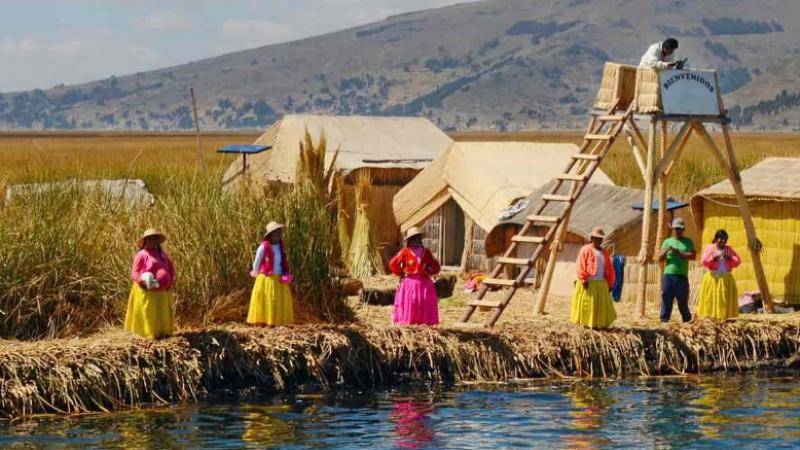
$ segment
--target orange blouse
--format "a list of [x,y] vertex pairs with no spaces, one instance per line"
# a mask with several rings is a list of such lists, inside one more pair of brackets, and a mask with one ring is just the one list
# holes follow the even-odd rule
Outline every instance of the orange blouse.
[[391,270],[394,274],[399,276],[404,275],[418,275],[429,276],[438,274],[441,269],[439,262],[433,256],[429,249],[423,247],[423,255],[420,261],[412,248],[404,247],[392,259],[389,264]]

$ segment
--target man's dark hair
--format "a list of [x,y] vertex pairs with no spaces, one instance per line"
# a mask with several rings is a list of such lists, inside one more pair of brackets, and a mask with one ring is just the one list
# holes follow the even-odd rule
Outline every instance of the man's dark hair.
[[668,49],[673,50],[678,49],[679,45],[677,40],[673,38],[666,38],[668,39],[664,40],[662,46],[666,49]]

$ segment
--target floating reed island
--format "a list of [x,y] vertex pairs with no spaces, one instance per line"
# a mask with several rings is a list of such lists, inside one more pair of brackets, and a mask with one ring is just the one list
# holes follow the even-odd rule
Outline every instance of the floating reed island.
[[793,315],[780,318],[743,319],[722,323],[703,321],[683,326],[676,324],[657,329],[623,328],[600,332],[564,325],[544,328],[510,324],[493,330],[477,329],[374,326],[362,325],[302,325],[269,329],[225,326],[195,331],[186,331],[166,340],[149,341],[115,330],[84,338],[37,341],[5,341],[0,344],[0,416],[10,418],[39,413],[74,413],[117,410],[145,405],[195,401],[235,389],[266,393],[285,391],[307,386],[320,389],[347,387],[368,388],[415,380],[449,383],[467,381],[506,381],[523,378],[656,376],[717,371],[736,371],[800,366],[800,317]]

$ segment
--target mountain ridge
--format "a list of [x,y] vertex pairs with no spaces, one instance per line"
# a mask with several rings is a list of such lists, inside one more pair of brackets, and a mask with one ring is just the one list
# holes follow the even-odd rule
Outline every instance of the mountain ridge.
[[701,66],[718,67],[725,100],[736,127],[750,129],[800,130],[800,88],[796,88],[795,74],[800,66],[800,28],[793,24],[800,15],[800,3],[789,0],[555,0],[490,0],[404,13],[383,20],[301,40],[244,50],[164,68],[68,86],[0,94],[0,129],[81,129],[176,130],[193,128],[188,88],[196,88],[201,126],[205,129],[262,128],[286,113],[385,115],[424,115],[446,130],[504,130],[581,128],[593,103],[605,60],[635,64],[648,45],[671,35],[681,40],[681,54]]

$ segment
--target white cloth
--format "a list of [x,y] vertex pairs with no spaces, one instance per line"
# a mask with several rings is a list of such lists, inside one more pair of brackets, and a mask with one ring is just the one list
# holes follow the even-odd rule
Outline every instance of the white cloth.
[[669,64],[675,61],[675,51],[672,55],[662,58],[662,42],[658,42],[650,46],[642,57],[638,68],[667,69]]
[[714,271],[716,274],[720,274],[729,273],[731,270],[728,265],[727,260],[726,258],[720,258],[718,261],[718,266],[716,270]]
[[280,244],[272,244],[273,258],[273,274],[279,276],[283,275],[282,260],[282,253]]
[[605,259],[604,255],[602,251],[595,248],[594,250],[597,261],[597,271],[595,275],[590,278],[590,281],[605,280],[605,270],[606,272],[605,263]]
[[252,274],[258,274],[260,270],[260,266],[265,256],[265,250],[264,245],[262,242],[257,248],[254,260],[252,264]]
[[152,272],[145,272],[140,275],[140,280],[144,283],[147,290],[158,289],[160,285],[155,276]]

